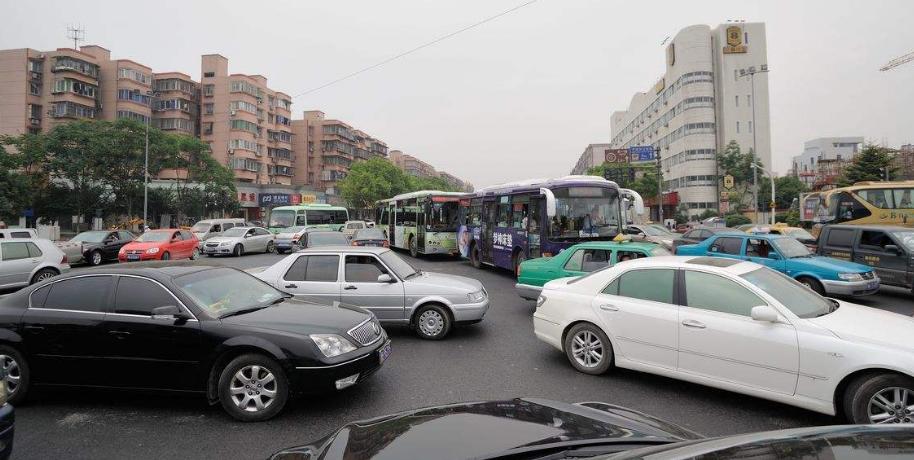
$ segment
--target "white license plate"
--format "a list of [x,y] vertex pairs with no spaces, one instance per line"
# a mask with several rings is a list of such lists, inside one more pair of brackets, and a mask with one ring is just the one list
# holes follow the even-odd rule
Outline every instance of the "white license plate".
[[382,363],[390,356],[391,352],[391,344],[392,343],[388,342],[379,350],[379,362]]
[[874,282],[869,282],[867,285],[867,289],[874,289],[878,287],[878,282],[872,281]]

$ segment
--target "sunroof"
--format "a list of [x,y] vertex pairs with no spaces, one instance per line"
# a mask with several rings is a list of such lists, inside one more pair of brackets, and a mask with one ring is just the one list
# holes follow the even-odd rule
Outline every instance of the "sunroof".
[[693,264],[712,266],[717,267],[728,267],[743,262],[740,260],[726,258],[706,257],[697,257],[686,262],[686,263]]

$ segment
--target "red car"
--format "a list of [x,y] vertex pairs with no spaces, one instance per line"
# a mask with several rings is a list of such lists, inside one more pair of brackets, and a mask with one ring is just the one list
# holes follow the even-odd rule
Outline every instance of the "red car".
[[136,261],[182,259],[187,258],[195,260],[199,254],[199,240],[190,231],[174,229],[148,230],[133,241],[122,247],[118,254],[119,262]]

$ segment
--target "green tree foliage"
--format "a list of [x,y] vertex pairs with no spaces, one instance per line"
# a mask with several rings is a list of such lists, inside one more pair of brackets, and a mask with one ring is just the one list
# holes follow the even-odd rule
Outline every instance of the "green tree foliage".
[[[658,191],[658,182],[656,166],[652,165],[604,164],[589,168],[586,174],[602,177],[607,169],[619,169],[627,172],[618,176],[623,179],[618,181],[618,185],[623,188],[631,189],[637,192],[644,198],[656,198]],[[636,178],[632,181],[627,173],[629,168],[634,168]]]
[[[775,189],[776,194],[775,199],[777,209],[789,208],[793,203],[793,199],[798,199],[800,194],[808,191],[808,187],[798,178],[794,176],[785,176],[775,178]],[[769,179],[759,184],[759,197],[758,204],[760,209],[766,209],[770,207],[771,193],[771,183]]]
[[718,217],[719,213],[716,211],[712,209],[707,209],[701,213],[698,217],[699,220],[704,220],[713,217]]
[[[729,193],[730,208],[741,211],[745,209],[752,203],[753,174],[752,167],[753,161],[758,162],[757,158],[751,150],[747,153],[742,153],[739,145],[735,140],[731,140],[723,152],[719,152],[717,158],[718,168],[722,176],[728,174],[734,176],[734,187]],[[758,169],[758,179],[761,184],[764,179],[764,173]]]
[[392,163],[382,158],[374,158],[353,164],[347,176],[338,183],[341,195],[351,208],[364,209],[372,208],[378,200],[386,199],[411,190],[412,183],[409,177]]
[[751,219],[741,214],[736,213],[732,213],[724,216],[727,227],[734,227],[740,225],[752,223]]
[[890,167],[894,151],[891,149],[872,144],[867,144],[860,153],[855,156],[852,162],[846,169],[838,182],[839,187],[847,186],[860,181],[880,181],[885,180],[886,176],[885,170],[888,169],[889,180],[894,179],[897,175],[897,168]]
[[414,177],[408,176],[409,180],[409,187],[410,191],[427,190],[453,191],[457,191],[443,179],[438,177]]

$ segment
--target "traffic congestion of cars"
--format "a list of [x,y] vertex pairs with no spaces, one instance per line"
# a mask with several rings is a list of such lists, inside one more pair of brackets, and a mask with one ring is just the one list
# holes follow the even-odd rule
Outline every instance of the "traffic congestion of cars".
[[[92,230],[56,244],[32,234],[11,234],[0,239],[0,288],[23,288],[0,298],[0,366],[3,376],[0,404],[24,402],[31,387],[44,385],[193,392],[241,422],[273,419],[296,395],[340,391],[357,384],[370,385],[369,377],[382,368],[393,349],[384,326],[406,326],[422,339],[441,340],[455,329],[483,321],[492,304],[485,286],[475,278],[419,270],[390,248],[393,223],[349,221],[335,229],[314,225],[293,225],[276,230],[233,219],[211,219],[187,229],[150,229],[137,236],[125,230]],[[882,283],[911,289],[914,276],[914,231],[903,227],[828,226],[812,241],[806,232],[782,226],[693,227],[680,236],[660,224],[633,224],[607,238],[591,229],[579,231],[597,237],[531,258],[515,256],[516,294],[535,303],[531,334],[565,355],[572,369],[594,376],[622,368],[668,377],[807,409],[857,425],[914,423],[914,347],[898,337],[914,337],[913,318],[855,304],[848,299],[878,292]],[[639,452],[711,452],[700,435],[652,416],[604,403],[568,404],[536,399],[517,399],[421,409],[385,417],[382,424],[355,422],[312,444],[279,451],[274,458],[368,458],[377,453],[364,439],[407,435],[396,426],[405,423],[418,430],[428,417],[440,419],[435,431],[450,423],[464,432],[479,418],[515,419],[546,427],[554,417],[564,417],[560,432],[545,435],[537,428],[506,444],[469,443],[462,435],[450,440],[461,458],[490,455],[553,454],[588,446],[616,458],[639,458]],[[280,254],[271,265],[244,271],[197,261],[200,255],[241,257],[250,253]],[[713,448],[737,452],[783,435],[764,434],[720,441]],[[854,436],[891,439],[903,432],[854,427]],[[426,445],[398,443],[398,458],[420,458]],[[830,429],[807,429],[790,435],[835,439]],[[99,267],[70,273],[70,262]]]

